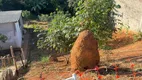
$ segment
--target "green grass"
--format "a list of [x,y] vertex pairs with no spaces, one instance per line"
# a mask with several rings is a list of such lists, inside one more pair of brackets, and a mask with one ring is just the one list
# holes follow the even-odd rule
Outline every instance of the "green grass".
[[41,62],[45,63],[49,62],[49,56],[42,56],[41,58]]

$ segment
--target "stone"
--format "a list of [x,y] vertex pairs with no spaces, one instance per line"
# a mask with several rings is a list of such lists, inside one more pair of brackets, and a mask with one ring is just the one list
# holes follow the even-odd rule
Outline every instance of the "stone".
[[70,57],[71,64],[71,70],[73,71],[78,70],[83,71],[87,69],[91,69],[98,65],[100,61],[100,58],[98,50],[98,45],[97,41],[94,37],[93,33],[92,32],[88,30],[85,30],[81,32],[78,37],[73,46],[71,50],[71,59]]

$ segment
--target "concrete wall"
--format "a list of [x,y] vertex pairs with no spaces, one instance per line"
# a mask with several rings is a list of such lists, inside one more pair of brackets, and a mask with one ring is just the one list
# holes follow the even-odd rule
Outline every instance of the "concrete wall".
[[0,33],[6,35],[8,39],[5,43],[0,41],[0,47],[2,47],[2,49],[9,49],[11,45],[12,46],[14,47],[12,48],[18,48],[22,46],[22,39],[21,30],[17,21],[16,25],[14,21],[13,23],[6,23],[0,24]]
[[22,43],[22,32],[20,27],[22,27],[18,25],[20,24],[17,22],[15,23],[16,31],[16,43],[17,47],[20,47],[21,49]]
[[22,15],[19,20],[19,25],[21,30],[23,30],[23,24]]
[[14,31],[14,24],[12,23],[1,23],[0,26],[0,33],[4,33],[7,32],[5,33],[12,31]]
[[7,39],[6,43],[4,43],[0,41],[0,47],[2,47],[2,49],[10,49],[8,48],[12,45],[14,47],[16,47],[15,38],[16,35],[15,30],[14,23],[2,23],[4,24],[0,24],[0,33],[6,36],[7,36],[8,40]]
[[121,19],[124,24],[125,25],[126,25],[130,26],[130,30],[136,31],[141,30],[142,32],[142,0],[115,0],[117,4],[120,4],[121,5],[121,9],[118,9],[119,13],[121,16],[121,17],[118,18]]

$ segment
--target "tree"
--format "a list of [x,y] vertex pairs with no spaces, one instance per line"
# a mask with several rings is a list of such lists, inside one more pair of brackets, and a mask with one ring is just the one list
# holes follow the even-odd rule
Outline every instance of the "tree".
[[[111,39],[112,33],[114,30],[114,20],[115,20],[113,16],[113,11],[115,7],[115,3],[114,0],[81,0],[77,3],[78,7],[77,6],[76,9],[75,16],[70,16],[70,14],[69,13],[65,13],[62,11],[58,11],[54,13],[53,13],[49,16],[53,16],[53,18],[49,24],[48,29],[48,31],[44,30],[43,29],[43,34],[38,41],[38,44],[37,44],[39,48],[46,48],[50,47],[54,49],[59,52],[68,53],[73,45],[77,37],[80,32],[87,29],[87,30],[91,30],[94,34],[95,38],[98,40],[99,44],[100,47],[104,46],[106,42],[110,39]],[[41,29],[40,32],[41,33],[42,33]]]
[[[53,49],[60,52],[65,52],[69,51],[70,47],[71,49],[71,44],[69,44],[73,42],[75,38],[73,39],[74,38],[70,37],[70,34],[66,34],[67,32],[69,33],[69,31],[67,31],[75,28],[71,28],[71,25],[70,27],[68,26],[65,27],[65,23],[67,23],[71,22],[71,19],[69,14],[67,12],[65,15],[63,11],[57,11],[57,13],[51,13],[50,16],[51,17],[53,18],[49,25],[48,31],[44,29],[38,28],[36,30],[41,33],[38,34],[40,34],[38,42],[38,44],[37,44],[39,48],[47,48],[47,47],[51,49]],[[76,35],[73,32],[72,36]],[[73,40],[68,40],[70,39],[67,37],[69,37]]]
[[23,0],[1,0],[0,3],[1,1],[1,5],[0,9],[3,10],[18,10],[23,9]]
[[25,6],[28,8],[30,8],[30,10],[35,12],[39,13],[39,12],[41,9],[47,7],[45,6],[49,4],[45,1],[47,0],[33,0],[35,1],[31,0],[25,0]]
[[27,9],[34,12],[39,14],[40,13],[48,13],[53,12],[57,9],[62,10],[66,10],[67,6],[67,1],[65,0],[33,0],[35,1],[31,0],[24,0],[25,4],[23,5],[25,5],[25,9]]
[[81,0],[68,0],[67,3],[68,1],[69,10],[72,15],[75,15],[76,9],[78,6],[78,2]]
[[2,5],[2,0],[0,0],[0,8]]
[[53,12],[57,9],[62,10],[66,10],[68,9],[67,4],[67,0],[0,0],[0,9],[3,10],[26,10],[30,11],[35,14],[38,13],[36,14],[45,13],[43,14],[47,13],[45,14]]
[[114,24],[115,19],[114,17],[114,13],[113,9],[114,10],[116,5],[114,1],[115,0],[83,0],[78,3],[79,7],[77,9],[76,16],[79,16],[81,19],[82,27],[86,28],[86,29],[90,30],[94,33],[95,37],[99,42],[100,47],[101,46],[105,43],[106,43],[106,41],[112,37],[112,32],[114,31],[114,27],[115,23]]

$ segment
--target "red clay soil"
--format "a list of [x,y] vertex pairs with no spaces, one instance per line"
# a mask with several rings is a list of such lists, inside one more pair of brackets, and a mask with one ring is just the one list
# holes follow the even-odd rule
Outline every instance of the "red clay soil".
[[[66,63],[64,60],[62,63],[62,59],[59,59],[59,62],[50,62],[47,64],[41,64],[40,62],[38,63],[33,63],[33,65],[31,65],[29,72],[23,77],[27,80],[40,80],[41,78],[40,77],[42,72],[42,78],[46,78],[43,80],[59,80],[67,78],[71,76],[72,72],[68,71],[70,70],[69,65],[65,65]],[[61,58],[63,58],[62,56]]]
[[[60,80],[64,78],[68,78],[70,76],[68,75],[72,75],[68,72],[59,72],[61,73],[55,72],[51,72],[47,73],[43,73],[42,78],[44,80]],[[39,76],[27,77],[25,78],[29,78],[25,80],[41,80],[40,75]]]
[[113,54],[114,53],[113,57],[114,56],[120,59],[124,58],[128,58],[132,59],[137,58],[137,60],[140,60],[140,58],[142,63],[142,41],[137,41],[139,42],[136,42],[132,44],[122,47],[121,48],[112,50]]
[[113,57],[114,56],[116,56],[118,58],[129,58],[127,57],[131,58],[130,57],[138,56],[142,55],[142,41],[133,42],[133,38],[134,34],[133,32],[126,32],[123,31],[119,32],[115,33],[117,34],[113,34],[113,40],[109,42],[114,49],[113,48],[112,53],[114,53]]
[[98,50],[98,46],[97,41],[96,41],[92,32],[88,30],[85,30],[81,32],[78,37],[77,40],[76,40],[74,45],[71,51],[71,57],[70,59],[71,63],[71,67],[72,71],[74,71],[78,70],[83,71],[87,69],[92,69],[96,66],[97,66],[100,61],[100,58]]
[[113,33],[113,38],[112,36],[113,39],[108,42],[108,44],[111,48],[112,46],[112,49],[117,49],[125,46],[129,44],[133,43],[133,37],[134,33],[133,32],[119,31],[115,33]]
[[[115,54],[113,54],[113,57],[120,59],[118,60],[128,59],[126,58],[132,59],[136,61],[140,64],[141,64],[142,60],[142,41],[134,42],[136,43],[131,43],[133,39],[133,35],[130,32],[127,36],[126,32],[124,35],[124,32],[120,32],[116,34],[114,34],[114,40],[113,40],[110,42],[115,49],[114,49],[111,51]],[[59,59],[59,62],[50,63],[45,65],[37,64],[39,63],[33,63],[36,65],[31,65],[31,67],[28,73],[26,74],[25,74],[24,78],[26,78],[26,80],[40,80],[40,73],[43,72],[43,78],[47,78],[44,80],[61,80],[71,76],[72,72],[70,72],[70,65],[65,65],[66,61],[64,61],[62,55]],[[125,64],[124,62],[123,64]]]

